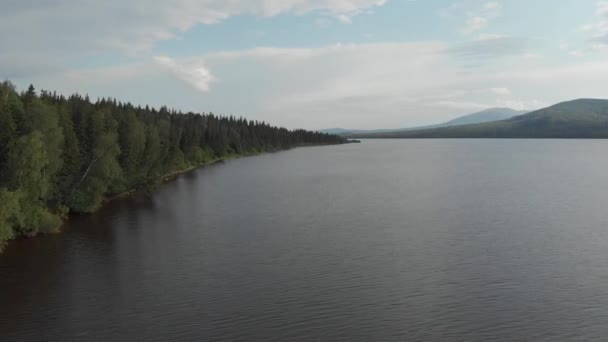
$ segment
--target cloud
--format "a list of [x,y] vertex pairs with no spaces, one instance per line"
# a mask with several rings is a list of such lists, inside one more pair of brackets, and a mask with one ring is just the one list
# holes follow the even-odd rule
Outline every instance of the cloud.
[[[486,2],[479,10],[475,11],[468,11],[467,14],[468,18],[465,23],[461,31],[466,34],[470,34],[475,32],[480,31],[488,27],[490,20],[498,16],[502,8],[501,4],[497,2]],[[452,5],[452,6],[443,10],[444,11],[440,13],[445,16],[447,12],[448,13],[458,7],[458,5]]]
[[211,72],[205,65],[204,61],[200,60],[196,60],[181,64],[169,57],[163,56],[156,56],[154,59],[157,64],[171,72],[175,78],[186,83],[195,89],[202,92],[207,92],[210,90],[210,86],[216,79],[211,73]]
[[490,88],[490,91],[497,95],[502,95],[506,96],[507,95],[511,95],[511,92],[509,88],[504,88],[504,87],[502,88]]
[[493,108],[510,108],[516,110],[535,110],[546,107],[550,104],[535,99],[527,101],[513,100],[503,100],[483,102],[467,101],[440,101],[438,104],[442,106],[455,109],[463,112],[468,111],[468,113],[462,113],[464,114],[468,114],[472,111],[478,111]]
[[484,29],[488,26],[488,21],[487,19],[482,17],[477,16],[468,19],[463,29],[461,30],[465,33],[471,33]]
[[355,17],[374,7],[383,6],[387,0],[199,0],[177,0],[173,1],[153,0],[108,0],[104,1],[55,0],[11,1],[3,5],[0,14],[0,44],[24,55],[35,53],[50,53],[59,56],[86,52],[91,54],[111,50],[126,52],[132,54],[151,49],[157,42],[175,38],[178,33],[186,31],[199,24],[215,24],[235,16],[248,15],[264,17],[272,17],[280,15],[294,15],[298,16],[314,13],[348,23]]
[[341,14],[336,17],[338,20],[339,21],[345,24],[350,24],[352,23],[352,19],[351,16],[345,14]]
[[[379,0],[178,0],[168,3],[157,0],[86,2],[74,0],[9,1],[0,12],[0,43],[9,48],[0,55],[0,77],[31,77],[42,88],[88,93],[92,96],[113,96],[140,104],[167,105],[182,109],[241,115],[290,127],[319,128],[344,125],[375,128],[429,124],[444,121],[458,115],[490,107],[511,107],[517,109],[530,109],[577,97],[605,97],[605,85],[608,81],[608,63],[588,64],[584,58],[573,69],[548,62],[535,51],[537,39],[488,32],[493,19],[500,15],[503,6],[498,2],[475,1],[477,8],[472,11],[467,7],[474,1],[465,1],[463,6],[450,8],[456,26],[466,22],[468,36],[464,43],[449,43],[442,41],[410,42],[385,42],[370,44],[340,44],[309,48],[262,47],[214,52],[189,57],[163,56],[153,48],[161,41],[171,39],[197,25],[212,25],[236,16],[248,15],[267,17],[282,15],[299,16],[313,13],[318,26],[347,24],[387,1]],[[599,4],[585,53],[602,49],[601,32],[608,34],[607,14]],[[118,67],[83,66],[83,60],[93,63],[97,60],[117,61]],[[573,40],[564,52],[577,48]],[[125,52],[139,58],[121,58]]]
[[608,42],[608,28],[608,1],[600,1],[597,6],[596,15],[599,19],[598,23],[595,25],[596,29],[595,38],[598,38],[600,40],[605,40]]
[[[176,0],[172,1],[152,0],[115,0],[93,1],[67,0],[25,0],[21,1],[5,1],[0,12],[0,45],[4,47],[0,57],[0,79],[40,83],[53,78],[67,82],[64,89],[87,90],[71,83],[73,69],[82,69],[82,74],[86,74],[88,70],[100,70],[99,65],[131,63],[148,59],[154,48],[161,41],[176,39],[180,34],[199,24],[212,25],[236,16],[248,15],[262,17],[285,15],[299,16],[313,14],[320,20],[331,22],[347,22],[373,8],[383,6],[387,0]],[[185,64],[160,57],[148,69],[157,71],[161,68],[174,79],[202,91],[209,91],[215,79],[205,64],[199,61],[189,61]],[[57,82],[49,82],[47,87],[55,89],[63,86]],[[84,79],[82,84],[93,84],[92,80]]]
[[498,58],[523,55],[531,52],[529,50],[530,43],[528,39],[509,36],[497,35],[481,35],[478,39],[453,46],[448,51],[461,60],[473,66],[483,65],[489,60],[493,61]]
[[580,50],[573,50],[569,52],[569,56],[570,55],[574,57],[584,57],[586,55],[584,51]]
[[484,9],[489,10],[497,10],[502,8],[502,6],[500,3],[496,2],[489,2],[484,5]]
[[550,104],[579,97],[605,97],[605,85],[608,81],[608,62],[588,63],[582,62],[570,67],[561,67],[536,59],[524,59],[521,53],[504,57],[506,67],[491,62],[481,70],[464,68],[453,60],[455,46],[442,42],[341,44],[314,48],[294,48],[264,47],[245,50],[214,52],[186,58],[159,56],[149,61],[115,67],[76,70],[40,77],[36,82],[37,87],[70,93],[76,91],[89,94],[93,99],[97,96],[112,96],[139,104],[166,105],[185,110],[202,111],[240,115],[292,128],[302,127],[315,129],[347,125],[354,128],[406,127],[443,122],[460,115],[491,107],[510,107],[516,109],[534,109]]
[[[508,68],[491,64],[482,72],[465,69],[452,62],[456,47],[442,42],[409,43],[353,44],[334,45],[317,48],[281,48],[271,47],[211,53],[200,56],[222,81],[213,91],[229,93],[235,87],[255,90],[255,97],[242,103],[242,108],[249,108],[254,117],[293,127],[322,128],[347,123],[355,127],[376,127],[405,126],[434,123],[471,111],[493,107],[511,107],[517,109],[533,109],[578,96],[601,96],[604,82],[608,81],[607,63],[572,69],[545,66],[542,60],[522,58],[526,52],[519,39],[508,37],[480,40],[475,44],[490,44],[492,53],[475,51],[482,50],[481,45],[472,49],[476,55],[494,58],[498,55],[506,55]],[[231,77],[234,73],[242,74],[244,69],[248,73],[246,78]]]
[[603,17],[608,18],[608,1],[599,1],[598,3],[598,7],[596,11],[596,14]]
[[33,79],[40,76],[59,72],[63,72],[67,69],[59,64],[58,60],[51,58],[42,59],[35,55],[24,55],[9,51],[4,51],[0,56],[0,79],[14,79],[22,77]]
[[601,1],[597,3],[595,15],[595,22],[581,26],[578,31],[587,33],[591,35],[588,40],[588,45],[584,48],[576,50],[570,51],[570,55],[580,57],[604,50],[608,47],[608,1]]

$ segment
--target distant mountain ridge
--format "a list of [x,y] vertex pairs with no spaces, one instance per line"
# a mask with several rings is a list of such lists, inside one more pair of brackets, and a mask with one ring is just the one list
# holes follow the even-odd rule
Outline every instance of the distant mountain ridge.
[[608,138],[608,100],[598,99],[579,99],[571,101],[564,102],[526,114],[513,117],[505,120],[482,123],[444,127],[438,127],[423,129],[363,135],[359,137],[372,138]]
[[333,128],[322,130],[323,133],[334,134],[345,136],[360,137],[364,137],[369,134],[386,134],[406,131],[444,127],[480,123],[502,120],[508,119],[520,115],[528,113],[530,111],[519,111],[508,108],[491,108],[482,111],[462,116],[444,123],[433,125],[407,128],[395,129],[362,130],[352,130],[340,128]]
[[523,115],[528,113],[531,111],[520,111],[509,108],[491,108],[479,112],[463,116],[447,122],[437,126],[440,127],[457,126],[459,125],[476,124],[488,122],[506,120],[516,116]]

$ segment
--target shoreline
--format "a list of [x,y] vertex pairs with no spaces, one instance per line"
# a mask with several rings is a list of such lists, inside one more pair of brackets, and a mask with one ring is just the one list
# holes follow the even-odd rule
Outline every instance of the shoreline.
[[[348,144],[348,142],[340,144],[309,144],[294,146],[289,148],[248,153],[238,154],[233,154],[218,158],[212,159],[204,163],[168,173],[162,176],[157,179],[160,185],[173,181],[179,176],[195,170],[210,166],[230,160],[248,157],[258,156],[264,154],[282,152],[304,147],[309,147],[343,145]],[[22,236],[9,240],[7,246],[21,240],[28,240],[43,236],[49,235],[62,234],[65,225],[72,217],[92,215],[110,203],[116,200],[126,198],[142,191],[142,189],[132,189],[110,197],[105,197],[102,201],[100,205],[96,210],[89,213],[68,213],[65,217],[61,217],[62,221],[60,225],[50,232],[38,232],[37,234],[29,236]],[[0,255],[1,257],[4,248],[0,250]],[[154,188],[153,194],[156,190]]]

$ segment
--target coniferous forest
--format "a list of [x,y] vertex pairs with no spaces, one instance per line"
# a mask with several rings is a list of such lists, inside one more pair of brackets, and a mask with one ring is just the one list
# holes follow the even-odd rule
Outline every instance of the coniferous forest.
[[69,97],[44,91],[37,94],[33,86],[20,94],[11,82],[0,83],[0,251],[9,239],[55,231],[69,213],[89,213],[98,209],[104,200],[132,190],[153,188],[165,176],[228,157],[280,150],[305,145],[338,144],[346,142],[343,138],[322,133],[273,127],[265,123],[233,117],[223,117],[210,114],[180,113],[163,107],[156,109],[118,102],[114,99],[102,99],[92,102],[87,96],[73,95]]

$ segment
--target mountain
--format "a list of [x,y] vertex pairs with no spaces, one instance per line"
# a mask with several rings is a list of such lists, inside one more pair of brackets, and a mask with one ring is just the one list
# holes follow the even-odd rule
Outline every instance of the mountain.
[[362,130],[354,130],[339,128],[326,129],[321,131],[323,133],[354,137],[364,137],[370,134],[377,134],[392,133],[415,130],[454,126],[461,125],[481,123],[496,121],[508,119],[520,115],[528,113],[528,111],[518,111],[508,108],[492,108],[483,111],[459,117],[447,122],[440,124],[408,128],[394,129]]
[[443,127],[463,125],[474,124],[497,121],[506,120],[511,118],[517,116],[529,113],[529,111],[519,111],[508,108],[492,108],[483,111],[463,116],[447,122],[437,126]]
[[330,128],[328,129],[324,129],[319,131],[322,133],[339,135],[345,135],[352,134],[353,132],[353,130],[349,130],[341,128]]
[[321,133],[327,133],[325,134],[344,136],[349,136],[361,134],[372,134],[379,133],[392,132],[406,130],[408,129],[388,129],[366,130],[351,129],[337,128],[331,128],[327,129],[320,130]]
[[608,138],[608,100],[590,99],[581,99],[562,103],[522,115],[516,116],[506,120],[475,124],[444,127],[365,135],[356,137],[375,138]]

